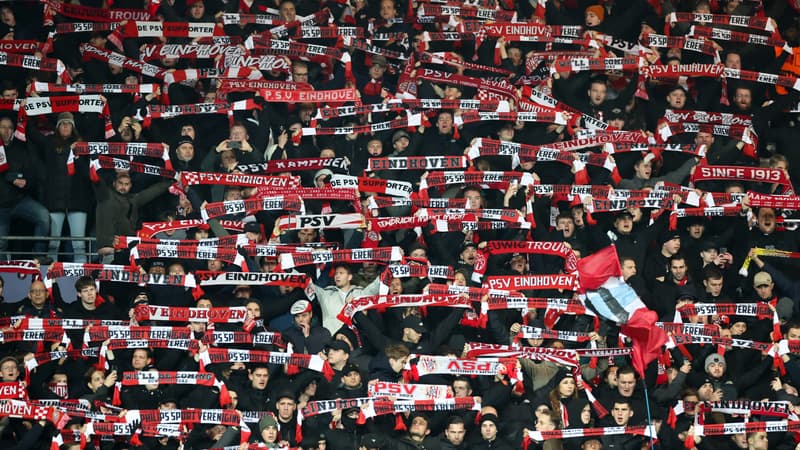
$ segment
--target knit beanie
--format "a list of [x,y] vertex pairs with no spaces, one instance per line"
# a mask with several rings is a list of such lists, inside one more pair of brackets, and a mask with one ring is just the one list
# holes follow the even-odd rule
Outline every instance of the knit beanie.
[[604,22],[605,10],[602,5],[593,5],[591,6],[590,6],[585,9],[585,13],[591,12],[592,13],[602,22],[603,20]]

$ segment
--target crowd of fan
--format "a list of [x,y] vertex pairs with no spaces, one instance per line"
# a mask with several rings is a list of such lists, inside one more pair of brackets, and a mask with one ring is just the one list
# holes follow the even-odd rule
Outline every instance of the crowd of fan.
[[[0,297],[3,316],[135,321],[133,309],[142,304],[178,307],[246,307],[249,318],[258,324],[251,332],[278,331],[297,353],[322,354],[336,374],[330,380],[312,369],[289,375],[284,366],[236,363],[212,364],[207,368],[228,386],[232,410],[273,412],[252,425],[251,443],[267,448],[340,449],[520,449],[526,431],[657,424],[657,440],[631,434],[529,442],[533,449],[599,449],[679,448],[716,449],[797,449],[793,433],[755,433],[690,439],[695,413],[690,407],[670,426],[665,422],[676,401],[771,400],[800,404],[800,354],[784,354],[785,376],[773,368],[773,359],[760,350],[699,345],[672,350],[666,383],[658,384],[656,362],[642,379],[624,356],[583,362],[582,376],[609,414],[600,418],[570,372],[552,362],[521,360],[524,389],[515,388],[507,373],[479,377],[423,375],[417,383],[449,385],[455,397],[479,396],[481,411],[414,412],[399,415],[407,430],[399,431],[394,415],[360,421],[358,407],[297,421],[297,410],[318,399],[366,397],[369,383],[401,381],[411,354],[462,356],[467,341],[513,345],[522,324],[545,327],[545,310],[490,311],[484,328],[460,324],[462,308],[393,308],[356,313],[352,327],[336,318],[341,307],[354,298],[377,294],[384,264],[367,263],[298,267],[313,279],[313,297],[301,288],[236,285],[209,288],[196,300],[191,288],[113,283],[82,277],[75,283],[78,299],[61,299],[59,289],[34,280],[25,299]],[[250,241],[307,245],[338,243],[341,248],[360,248],[365,240],[379,241],[380,247],[399,246],[411,261],[454,267],[453,285],[470,285],[477,254],[492,240],[565,241],[580,258],[615,243],[625,279],[662,321],[673,322],[677,310],[689,303],[767,302],[778,313],[786,339],[800,339],[800,287],[794,262],[758,256],[751,248],[797,251],[797,234],[791,226],[791,211],[749,207],[745,196],[741,215],[685,218],[670,228],[667,215],[637,208],[587,216],[584,203],[531,195],[519,182],[504,189],[450,185],[430,197],[464,197],[469,209],[510,208],[534,217],[536,227],[436,233],[432,226],[376,234],[368,230],[305,229],[280,232],[274,225],[284,211],[261,211],[247,219],[244,231]],[[199,218],[204,203],[249,198],[256,189],[231,186],[193,186],[167,192],[173,180],[106,168],[92,181],[89,157],[78,157],[74,176],[67,173],[67,160],[74,142],[103,140],[103,122],[97,115],[63,113],[28,122],[26,143],[15,138],[17,111],[0,111],[0,134],[8,166],[0,183],[0,257],[10,259],[21,247],[3,239],[13,232],[43,237],[65,235],[65,220],[72,237],[96,236],[98,262],[128,264],[129,253],[115,248],[115,236],[134,236],[142,222]],[[350,167],[297,173],[306,187],[325,187],[334,174],[362,175],[371,157],[462,155],[473,138],[484,137],[537,145],[572,139],[581,127],[526,122],[481,122],[455,126],[461,111],[442,110],[430,115],[430,125],[366,135],[298,136],[320,105],[265,102],[251,93],[230,93],[229,100],[255,98],[261,110],[236,111],[231,124],[225,116],[196,115],[142,123],[146,105],[163,100],[157,95],[106,94],[118,142],[164,142],[170,146],[172,166],[178,171],[233,172],[239,165],[294,158],[347,157]],[[641,130],[652,135],[666,108],[750,114],[760,139],[755,160],[744,155],[737,139],[705,133],[674,136],[669,142],[705,144],[708,164],[766,166],[794,175],[798,170],[795,115],[774,106],[797,105],[796,93],[778,95],[771,84],[700,77],[681,84],[648,81],[649,101],[634,96],[636,74],[582,72],[545,81],[555,98],[620,130]],[[662,32],[665,14],[676,10],[740,15],[767,14],[789,45],[797,45],[798,15],[789,1],[615,1],[547,0],[545,22],[551,25],[577,25],[635,43],[643,32]],[[444,25],[403,22],[408,6],[403,0],[333,2],[180,0],[160,2],[159,20],[210,22],[221,12],[277,13],[288,22],[328,7],[336,24],[360,26],[368,32],[406,32],[406,39],[374,42],[409,56],[422,34]],[[77,399],[110,403],[123,371],[199,371],[198,356],[169,348],[109,351],[107,369],[92,359],[66,358],[43,364],[29,374],[29,399]],[[403,62],[352,50],[354,82],[346,79],[341,61],[328,68],[298,59],[291,59],[289,72],[263,72],[265,79],[308,83],[316,89],[357,88],[364,104],[394,97]],[[115,49],[104,33],[57,35],[52,55],[64,61],[74,83],[137,83],[154,81],[102,61],[83,61],[77,48],[82,41],[132,56],[147,39],[128,39],[124,49]],[[622,178],[616,188],[656,188],[668,183],[685,185],[698,159],[680,152],[653,159],[629,152],[615,158]],[[121,407],[131,410],[219,407],[219,387],[144,384],[121,387]],[[129,440],[89,439],[86,445],[98,448],[203,448],[238,446],[240,429],[233,426],[196,424],[182,438],[141,436],[139,447]],[[5,40],[45,40],[52,24],[42,25],[41,3],[12,2],[0,5],[0,36]],[[274,272],[278,258],[246,258],[242,268],[221,260],[139,259],[147,273],[181,275],[197,270]],[[776,58],[772,47],[718,41],[725,66],[780,74],[788,55]],[[57,433],[51,423],[4,417],[0,422],[4,449],[46,448]],[[563,271],[563,260],[551,256],[516,254],[489,257],[487,275],[549,274]],[[717,326],[721,336],[773,343],[771,321],[741,316],[702,316],[690,320]],[[63,343],[2,343],[1,382],[23,380],[24,364],[34,353],[65,348]],[[566,314],[555,320],[554,329],[587,332],[598,347],[617,347],[618,326],[586,315]],[[82,241],[38,240],[31,246],[40,263],[93,261]],[[4,100],[33,96],[32,83],[51,80],[49,74],[5,66],[0,69]],[[429,51],[447,51],[460,60],[492,67],[495,40],[489,38],[476,50],[470,42],[431,42]],[[215,79],[204,79],[165,86],[172,104],[215,102]],[[511,82],[526,76],[526,53],[546,47],[534,42],[508,42],[500,38],[501,67],[512,72]],[[572,184],[574,174],[560,162],[526,162],[519,168],[543,184]],[[780,185],[721,180],[693,186],[708,192],[785,194]],[[421,81],[417,98],[473,98],[476,89]],[[161,239],[202,239],[229,234],[215,219],[205,226],[156,234]],[[655,64],[711,63],[709,56],[673,48],[656,49]],[[355,212],[350,201],[306,201],[308,215]],[[427,277],[389,280],[390,294],[426,293]],[[427,172],[390,170],[369,175],[411,182],[416,191]],[[391,112],[319,122],[326,127],[391,120]],[[410,216],[417,208],[395,207],[371,211],[367,193],[360,193],[364,211],[377,216]],[[493,156],[471,161],[479,170],[511,170],[510,157]],[[576,348],[590,344],[525,338],[519,345]],[[226,34],[242,36],[268,31],[268,25],[225,26]],[[538,2],[500,2],[529,21]],[[476,77],[497,75],[462,66],[423,65]],[[590,166],[591,184],[612,184],[609,172]],[[572,297],[570,290],[525,291],[531,297]],[[161,60],[156,63],[171,68],[197,67],[193,60]],[[209,323],[188,323],[197,340],[209,331]],[[143,2],[116,0],[114,8],[145,8]],[[746,277],[737,271],[749,254],[755,266]],[[731,416],[709,415],[707,422],[742,421]],[[69,332],[74,348],[79,348],[84,332]],[[724,88],[733,102],[728,108],[719,102]],[[85,421],[74,417],[66,428],[81,429]],[[679,22],[670,32],[678,36],[689,31]],[[241,330],[238,324],[216,324],[215,329]],[[257,349],[282,350],[283,346],[270,343]],[[577,48],[556,43],[551,52]],[[67,443],[63,449],[83,448],[81,442]],[[73,20],[57,15],[54,22]]]

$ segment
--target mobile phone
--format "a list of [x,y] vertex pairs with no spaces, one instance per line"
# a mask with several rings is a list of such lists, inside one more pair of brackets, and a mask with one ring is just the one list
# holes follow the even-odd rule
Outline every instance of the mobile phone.
[[729,250],[725,247],[721,247],[719,250],[720,255],[721,254],[729,252],[727,251]]
[[239,141],[229,141],[228,143],[228,147],[231,149],[237,149],[237,150],[242,148],[242,143]]

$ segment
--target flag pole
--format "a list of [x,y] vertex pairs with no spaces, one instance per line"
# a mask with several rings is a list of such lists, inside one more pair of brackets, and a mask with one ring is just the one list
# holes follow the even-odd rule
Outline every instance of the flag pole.
[[[648,429],[656,430],[652,422],[650,403],[649,395],[646,381],[643,377],[642,381],[644,386],[645,401],[648,425]],[[649,438],[650,438],[650,449],[654,450],[654,437],[651,431]]]

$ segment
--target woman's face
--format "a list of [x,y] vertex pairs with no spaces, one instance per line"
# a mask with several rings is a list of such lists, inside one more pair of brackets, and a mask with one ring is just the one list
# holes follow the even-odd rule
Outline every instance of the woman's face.
[[316,394],[318,385],[316,380],[312,380],[309,384],[305,389],[305,394],[311,397],[315,396]]
[[454,281],[453,284],[457,286],[466,286],[467,284],[466,279],[464,274],[460,273],[456,273],[454,277]]
[[72,134],[73,130],[73,126],[70,122],[62,121],[58,126],[58,132],[60,137],[63,138],[67,138]]
[[88,383],[89,387],[92,391],[96,391],[103,384],[104,380],[104,373],[98,370],[93,372]]
[[262,431],[261,436],[265,443],[273,443],[277,442],[278,431],[276,427],[267,427]]
[[586,425],[590,424],[591,418],[591,409],[589,404],[586,404],[581,412],[580,418],[582,423]]
[[562,397],[568,397],[573,395],[575,391],[575,381],[570,376],[561,380],[558,387],[559,393]]

